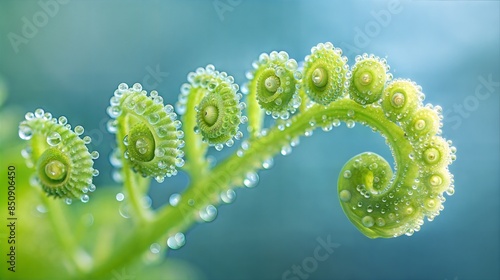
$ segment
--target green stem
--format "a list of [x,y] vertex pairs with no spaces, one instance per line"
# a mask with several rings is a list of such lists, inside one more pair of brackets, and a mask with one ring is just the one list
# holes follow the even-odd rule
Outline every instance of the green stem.
[[86,273],[92,269],[92,259],[84,249],[79,246],[75,239],[66,219],[61,208],[62,201],[51,199],[44,193],[40,193],[44,203],[47,208],[49,218],[60,246],[64,251],[71,264],[76,270],[76,274],[81,274]]
[[[137,224],[141,225],[152,218],[152,214],[149,210],[144,208],[141,200],[144,196],[148,188],[144,187],[147,183],[149,186],[149,179],[145,182],[140,176],[140,175],[132,171],[130,166],[127,160],[124,160],[123,163],[122,171],[124,186],[126,194],[126,198],[130,204],[132,212],[133,219]],[[127,134],[128,128],[127,130],[128,118],[123,123],[119,124],[122,126],[119,130],[118,128],[116,137],[119,150],[123,153],[126,149],[124,145],[123,140]]]
[[247,103],[247,113],[249,121],[248,122],[248,129],[252,136],[256,136],[261,131],[264,117],[264,113],[259,104],[258,105],[256,90],[252,90],[248,89],[250,90],[246,99]]
[[200,103],[203,98],[203,89],[199,88],[195,88],[189,93],[186,108],[187,113],[183,116],[183,128],[185,134],[184,139],[186,144],[184,150],[186,163],[184,168],[191,176],[192,180],[196,180],[196,177],[205,175],[208,172],[209,164],[205,156],[208,146],[207,144],[202,142],[200,135],[196,134],[194,130],[196,123],[196,113],[194,109],[195,106]]
[[[384,113],[380,107],[368,106],[364,107],[347,98],[334,102],[328,106],[315,105],[292,118],[290,126],[282,131],[273,127],[266,136],[258,138],[249,138],[249,148],[241,157],[235,154],[222,162],[208,174],[193,181],[184,194],[176,207],[168,206],[161,209],[154,219],[143,227],[134,229],[123,244],[134,244],[134,246],[119,246],[118,251],[113,254],[114,258],[97,266],[90,276],[102,275],[116,267],[121,267],[146,250],[151,243],[165,235],[172,235],[176,233],[185,231],[199,220],[198,215],[199,210],[210,204],[217,205],[219,201],[219,193],[241,184],[248,172],[253,172],[261,167],[262,161],[280,152],[281,148],[288,143],[290,139],[303,135],[306,130],[325,125],[334,119],[338,119],[343,121],[350,120],[367,123],[385,135],[390,145],[395,148],[395,162],[401,162],[404,150],[411,149],[411,145],[404,137],[404,133],[401,128],[394,123],[389,121],[384,117]],[[311,127],[310,122],[313,118],[316,122],[315,127]]]

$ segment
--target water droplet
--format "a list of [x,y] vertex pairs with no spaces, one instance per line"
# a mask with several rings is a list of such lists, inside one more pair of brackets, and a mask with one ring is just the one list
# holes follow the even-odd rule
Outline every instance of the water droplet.
[[183,233],[176,233],[175,235],[168,238],[167,242],[167,246],[170,248],[175,250],[180,248],[185,245],[185,237]]
[[339,197],[341,201],[346,202],[350,201],[351,197],[351,195],[350,191],[346,190],[342,190],[339,194]]
[[30,140],[33,134],[33,132],[31,128],[28,124],[24,123],[21,123],[19,127],[19,137],[24,140]]
[[243,182],[244,185],[249,188],[252,188],[256,186],[259,180],[259,176],[256,174],[258,173],[250,172],[248,173],[247,173],[246,177]]
[[451,196],[455,193],[455,189],[452,187],[448,188],[446,191],[447,195]]
[[109,132],[113,134],[115,134],[117,131],[118,124],[117,120],[113,119],[111,119],[107,122],[106,126],[108,131]]
[[220,195],[221,200],[225,203],[231,203],[235,200],[236,196],[236,194],[234,190],[230,189],[226,191],[222,191]]
[[154,124],[158,123],[158,122],[160,118],[160,116],[156,113],[152,113],[147,116],[148,121],[150,124]]
[[343,177],[347,179],[351,177],[352,175],[351,171],[349,170],[345,170],[343,174]]
[[221,151],[223,148],[224,147],[223,144],[217,144],[216,143],[215,148],[217,151]]
[[368,228],[373,226],[374,224],[374,219],[370,216],[366,216],[364,217],[363,217],[361,221],[363,225],[363,226],[368,227]]
[[43,118],[44,114],[45,113],[43,109],[39,108],[40,109],[36,109],[34,114],[36,118]]
[[284,156],[291,154],[292,150],[292,147],[290,145],[286,145],[284,146],[283,146],[281,150],[281,154]]
[[124,194],[122,193],[117,193],[116,196],[116,200],[120,202],[124,200],[125,198]]
[[44,214],[42,213],[47,213],[48,211],[45,206],[40,204],[41,205],[36,206],[36,209],[38,212]]
[[136,148],[139,153],[144,155],[145,154],[147,153],[149,147],[148,143],[145,139],[145,138],[142,137],[138,139],[137,140],[135,144]]
[[85,144],[90,144],[91,142],[91,137],[87,135],[88,136],[83,137],[83,140]]
[[347,120],[346,122],[346,126],[349,128],[353,128],[355,126],[355,122],[352,120]]
[[216,218],[217,214],[217,209],[216,207],[212,205],[209,205],[199,211],[199,215],[202,220],[206,222],[210,222],[214,220]]
[[94,159],[98,159],[99,157],[99,152],[95,151],[91,152],[91,158]]
[[27,120],[31,120],[35,118],[34,114],[31,112],[27,112],[25,115],[25,119]]
[[183,167],[185,162],[184,161],[182,158],[176,158],[175,161],[175,165],[178,167]]
[[81,200],[83,203],[87,203],[89,200],[89,196],[86,194],[85,194],[81,196]]
[[59,144],[61,141],[61,137],[59,133],[57,132],[53,132],[49,134],[46,139],[47,143],[51,146],[55,146]]
[[332,125],[335,127],[339,127],[341,123],[339,119],[335,119],[332,121]]
[[154,254],[159,254],[161,250],[161,245],[157,243],[154,243],[150,245],[150,252]]
[[68,205],[72,204],[72,199],[68,198],[66,198],[65,201],[66,204]]
[[84,130],[85,129],[81,126],[76,126],[74,129],[75,134],[79,135],[83,134]]
[[94,184],[90,184],[88,187],[89,192],[94,192],[96,190],[96,186]]
[[177,206],[181,198],[181,195],[177,193],[172,194],[169,198],[169,204],[173,206]]
[[262,166],[264,169],[268,169],[272,168],[272,167],[274,164],[274,159],[271,157],[263,161]]
[[385,225],[385,220],[382,218],[380,217],[376,219],[376,222],[377,226],[381,227]]
[[163,183],[165,179],[165,176],[159,175],[157,176],[155,176],[155,180],[159,183]]
[[119,209],[119,213],[122,217],[127,219],[130,218],[130,208],[129,210],[130,206],[128,204],[124,203],[120,205]]

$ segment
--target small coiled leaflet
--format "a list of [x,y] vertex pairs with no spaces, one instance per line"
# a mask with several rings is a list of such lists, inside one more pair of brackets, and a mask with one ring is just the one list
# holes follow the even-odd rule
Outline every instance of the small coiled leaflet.
[[248,87],[249,91],[255,93],[255,97],[261,107],[267,115],[271,115],[274,118],[288,119],[291,113],[292,115],[300,105],[301,99],[298,94],[300,87],[301,74],[298,70],[297,62],[293,59],[290,59],[287,53],[283,51],[279,52],[274,51],[269,54],[264,53],[260,55],[258,61],[253,63],[254,71],[246,73],[249,79],[249,83]]
[[180,131],[181,124],[171,105],[163,106],[163,99],[156,91],[152,91],[149,95],[143,90],[141,85],[136,83],[130,89],[127,84],[121,83],[110,100],[108,114],[113,118],[108,125],[108,131],[116,133],[124,160],[128,162],[132,169],[144,177],[153,177],[159,182],[163,182],[164,178],[172,176],[177,174],[176,167],[182,167],[184,163],[182,158],[183,154],[181,149],[184,145],[182,129]]
[[[196,113],[196,127],[187,129],[193,129],[202,136],[202,141],[219,150],[223,148],[224,144],[229,147],[234,144],[234,139],[239,140],[243,135],[238,126],[246,121],[246,117],[242,117],[242,111],[245,107],[245,103],[240,102],[242,95],[238,92],[239,86],[234,82],[234,78],[226,73],[217,71],[213,65],[208,65],[204,68],[199,68],[194,72],[188,74],[188,83],[182,85],[178,103],[177,104],[177,111],[182,115],[186,109],[186,106],[194,106]],[[195,104],[188,104],[189,97],[193,100]]]
[[93,177],[98,175],[99,171],[93,168],[94,160],[98,158],[100,154],[96,151],[90,152],[86,145],[91,142],[91,138],[87,136],[80,138],[84,131],[83,127],[76,126],[73,131],[65,116],[57,118],[52,117],[52,114],[41,109],[37,109],[34,113],[28,112],[25,116],[25,120],[20,123],[19,128],[19,135],[21,139],[29,141],[28,147],[23,150],[22,155],[26,159],[28,167],[35,167],[36,170],[32,184],[41,186],[48,196],[53,196],[59,198],[64,198],[69,205],[73,199],[79,199],[83,202],[89,202],[89,197],[87,193],[95,191],[95,186],[92,182]]
[[363,54],[363,56],[357,56],[355,60],[356,61],[351,70],[351,76],[352,74],[349,90],[350,98],[362,105],[374,103],[379,100],[387,80],[391,79],[393,75],[387,75],[388,67],[385,60],[373,55],[368,56],[367,54]]
[[303,83],[303,89],[312,101],[323,105],[327,105],[343,96],[349,86],[349,68],[346,57],[342,55],[342,50],[333,46],[330,42],[325,43],[321,43],[311,49],[311,54],[305,57],[302,85]]

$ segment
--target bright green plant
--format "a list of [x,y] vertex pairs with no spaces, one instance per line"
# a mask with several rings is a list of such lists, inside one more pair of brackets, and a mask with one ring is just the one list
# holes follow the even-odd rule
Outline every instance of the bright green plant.
[[[182,85],[176,109],[170,105],[164,105],[162,97],[154,90],[148,94],[139,84],[118,86],[110,100],[108,130],[116,135],[116,150],[112,153],[111,162],[117,169],[116,179],[124,184],[122,189],[110,207],[119,208],[123,216],[128,218],[126,224],[109,218],[103,220],[117,225],[97,234],[83,233],[85,238],[106,240],[102,242],[81,242],[76,237],[66,215],[74,207],[95,199],[99,201],[100,194],[91,180],[100,173],[93,167],[93,161],[100,157],[97,152],[89,152],[87,146],[92,140],[87,136],[80,138],[84,130],[80,125],[72,128],[65,117],[56,118],[40,109],[28,114],[19,127],[19,136],[30,144],[22,152],[34,174],[30,183],[46,194],[41,196],[59,243],[66,250],[58,257],[66,259],[62,275],[89,279],[107,277],[114,271],[132,263],[135,257],[146,254],[146,260],[155,254],[159,256],[167,249],[179,249],[185,242],[184,232],[196,222],[209,222],[216,218],[218,204],[232,202],[235,195],[233,189],[240,186],[253,187],[258,181],[258,170],[271,168],[275,154],[289,154],[303,136],[311,136],[316,127],[328,131],[344,122],[350,128],[359,123],[370,127],[385,137],[395,160],[394,173],[389,164],[379,155],[367,152],[356,156],[347,162],[341,171],[338,182],[338,195],[343,209],[350,220],[362,233],[371,238],[410,235],[419,230],[425,218],[431,221],[443,209],[444,191],[450,195],[454,193],[453,177],[447,168],[455,158],[455,148],[441,136],[441,107],[423,103],[424,97],[420,87],[410,80],[393,79],[385,60],[372,55],[358,56],[351,69],[341,51],[328,43],[313,46],[302,67],[284,51],[261,55],[247,74],[248,82],[240,89],[232,77],[210,65],[188,74],[188,83]],[[176,175],[180,168],[190,176],[190,184],[184,192],[171,196],[169,204],[153,211],[146,197],[151,178],[163,184],[165,178]],[[212,147],[219,151],[234,145],[240,146],[235,153],[213,167],[206,152]],[[275,120],[270,127],[263,126],[266,113]],[[114,233],[124,231],[116,240],[110,241],[109,232]],[[96,220],[105,215],[98,211],[93,214]]]

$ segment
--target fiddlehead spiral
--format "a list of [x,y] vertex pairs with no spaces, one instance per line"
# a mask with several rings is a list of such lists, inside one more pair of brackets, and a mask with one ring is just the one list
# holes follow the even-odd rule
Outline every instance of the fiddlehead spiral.
[[346,57],[342,55],[342,50],[334,47],[330,42],[325,43],[321,43],[311,49],[311,54],[306,56],[305,60],[303,73],[304,73],[302,82],[304,90],[311,100],[322,105],[327,105],[336,100],[344,95],[349,85],[349,68]]
[[403,121],[409,118],[418,107],[420,102],[425,98],[419,86],[409,80],[396,79],[396,80],[389,82],[385,87],[382,100],[382,107],[386,113],[387,118],[393,121]]
[[33,183],[39,185],[50,196],[61,198],[65,198],[68,203],[73,199],[79,199],[83,202],[89,201],[89,197],[87,193],[95,191],[95,185],[92,184],[92,178],[99,174],[98,170],[93,168],[93,161],[99,157],[99,153],[95,151],[90,153],[86,145],[91,142],[91,138],[87,136],[80,138],[84,131],[83,127],[77,125],[73,131],[65,116],[54,118],[49,112],[45,112],[41,109],[37,109],[34,113],[28,112],[25,116],[25,120],[19,124],[19,135],[21,139],[29,141],[28,147],[23,150],[23,157],[26,158],[28,167],[35,167],[36,171]]
[[364,54],[363,56],[356,56],[356,62],[351,70],[351,77],[349,91],[351,98],[360,104],[370,104],[379,100],[387,80],[391,78],[391,76],[386,74],[388,67],[385,60],[371,55]]
[[288,119],[291,112],[293,114],[300,105],[301,99],[298,94],[300,87],[301,74],[298,70],[297,62],[293,59],[290,59],[287,53],[283,51],[279,52],[274,51],[269,54],[264,53],[259,56],[259,60],[253,63],[254,71],[246,74],[249,79],[249,91],[254,92],[260,107],[264,110],[267,115],[272,115],[273,118]]
[[217,71],[213,65],[208,65],[204,68],[199,68],[194,72],[188,73],[188,78],[189,84],[184,84],[181,88],[181,93],[177,107],[178,111],[183,114],[188,104],[189,95],[195,100],[196,122],[196,127],[187,129],[194,129],[195,132],[201,134],[203,142],[215,147],[217,150],[221,150],[224,144],[231,147],[234,143],[233,137],[237,140],[241,138],[243,134],[239,129],[239,125],[245,122],[246,118],[242,116],[242,111],[245,107],[245,103],[240,102],[242,95],[238,92],[239,86],[234,82],[234,78],[226,73]]
[[141,85],[137,83],[130,89],[127,84],[121,83],[110,101],[110,106],[107,113],[113,118],[108,125],[108,131],[116,133],[123,156],[133,170],[145,177],[154,177],[158,182],[162,182],[166,176],[170,177],[177,174],[176,167],[181,167],[184,163],[182,158],[183,153],[180,149],[184,145],[182,129],[180,131],[181,124],[171,105],[163,106],[163,99],[156,91],[152,91],[149,95],[143,90]]
[[386,83],[381,100],[381,108],[371,105],[364,110],[375,112],[373,116],[367,119],[367,124],[380,131],[386,138],[391,147],[396,163],[394,176],[389,164],[381,157],[372,153],[363,153],[351,159],[342,169],[338,184],[339,197],[344,211],[354,225],[363,233],[369,237],[395,237],[403,234],[410,235],[419,230],[425,216],[429,220],[433,220],[443,208],[442,204],[445,200],[442,193],[454,194],[453,176],[448,172],[448,167],[455,158],[456,149],[451,146],[451,141],[446,141],[440,135],[441,107],[429,105],[423,106],[421,101],[425,98],[419,86],[408,80],[396,80]]

